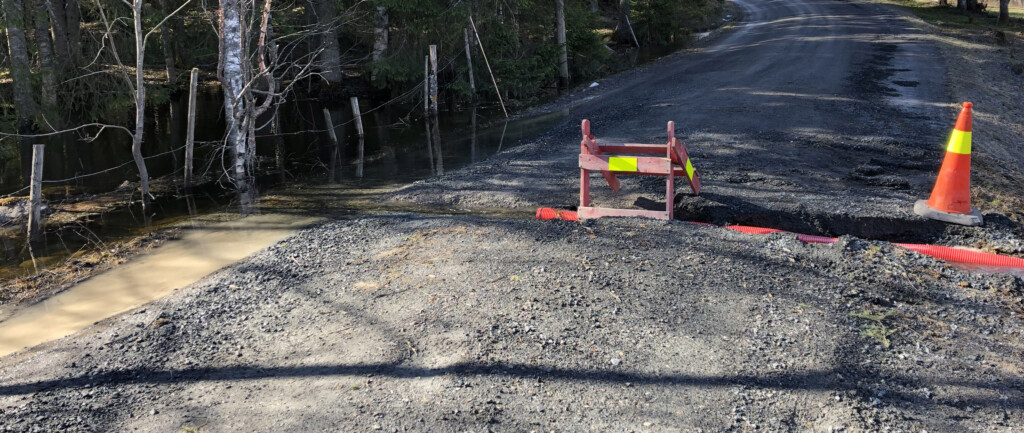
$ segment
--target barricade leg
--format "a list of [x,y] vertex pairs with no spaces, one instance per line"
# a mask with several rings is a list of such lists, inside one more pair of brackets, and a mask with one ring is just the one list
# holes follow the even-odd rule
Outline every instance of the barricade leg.
[[581,175],[580,186],[580,207],[590,207],[590,196],[589,192],[590,182],[590,174],[588,170],[580,168]]
[[671,158],[669,158],[668,165],[668,171],[666,183],[666,210],[668,219],[671,220],[674,218],[674,176]]

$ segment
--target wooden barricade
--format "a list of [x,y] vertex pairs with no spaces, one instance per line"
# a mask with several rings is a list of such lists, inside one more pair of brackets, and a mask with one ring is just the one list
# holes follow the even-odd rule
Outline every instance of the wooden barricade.
[[[579,219],[593,219],[609,216],[635,216],[666,220],[673,219],[675,187],[675,177],[686,178],[694,195],[699,194],[700,184],[697,173],[690,160],[686,148],[674,137],[675,125],[671,120],[667,124],[668,141],[664,144],[611,143],[599,143],[591,133],[589,120],[584,119],[581,126],[582,130],[581,152],[579,158],[579,165],[581,173]],[[600,171],[614,193],[620,189],[619,175],[645,175],[666,176],[666,211],[636,210],[592,207],[590,201],[590,171]],[[664,156],[642,156],[641,155],[660,155]]]

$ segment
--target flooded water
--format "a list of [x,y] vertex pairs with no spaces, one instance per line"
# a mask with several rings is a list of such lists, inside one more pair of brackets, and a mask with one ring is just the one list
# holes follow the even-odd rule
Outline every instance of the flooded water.
[[[564,117],[564,112],[506,122],[498,107],[469,107],[440,116],[441,143],[437,149],[427,141],[425,122],[408,114],[416,108],[389,105],[375,110],[375,105],[365,104],[363,118],[365,137],[361,143],[348,104],[327,107],[312,101],[289,103],[282,111],[283,156],[290,183],[335,185],[362,192],[404,184],[463,166],[487,157],[551,127]],[[80,250],[100,248],[106,242],[127,238],[213,212],[236,211],[240,202],[228,186],[212,181],[188,196],[180,192],[156,197],[151,215],[143,215],[138,206],[126,207],[84,218],[81,222],[47,229],[42,240],[29,247],[21,227],[9,228],[0,234],[0,280],[29,275],[56,264]],[[45,180],[63,179],[81,172],[107,171],[99,175],[63,184],[64,188],[46,187],[46,199],[52,203],[61,201],[61,193],[99,193],[114,190],[126,179],[137,179],[134,163],[119,167],[123,161],[112,161],[108,155],[126,154],[130,144],[126,137],[112,136],[79,148],[77,153],[67,154],[61,143],[48,146]],[[144,155],[161,155],[147,160],[151,176],[157,177],[181,173],[183,150],[167,153],[179,147],[187,126],[177,118],[179,103],[173,103],[154,114]],[[198,174],[220,172],[221,155],[215,146],[224,127],[218,106],[219,94],[202,93],[200,106],[215,106],[218,110],[197,110],[196,140],[201,143],[196,151],[196,170]],[[267,174],[276,171],[276,137],[264,136],[257,140],[260,171]],[[342,213],[357,212],[362,208],[333,203],[325,208],[303,207],[309,214],[324,216],[318,209]],[[259,178],[258,190],[273,194],[280,181],[278,175],[266,174]],[[330,112],[339,143],[337,152],[331,143],[323,113],[325,107]],[[67,164],[67,158],[75,158],[75,163]]]
[[[382,204],[375,197],[393,187],[449,171],[486,158],[556,126],[568,113],[563,112],[507,121],[498,106],[462,107],[439,113],[440,143],[430,141],[421,106],[384,104],[361,100],[365,137],[360,140],[348,102],[326,105],[314,100],[288,102],[281,110],[281,130],[278,135],[261,134],[257,141],[257,206],[249,209],[220,175],[227,162],[220,146],[224,129],[221,93],[209,87],[197,95],[195,173],[207,181],[188,194],[178,189],[158,195],[148,216],[136,205],[93,213],[75,223],[45,228],[42,240],[28,245],[21,227],[0,228],[0,279],[16,284],[13,278],[30,275],[61,263],[78,251],[105,249],[107,243],[126,239],[167,226],[183,226],[185,235],[110,271],[106,271],[42,302],[20,310],[0,311],[0,356],[71,334],[96,322],[160,298],[280,240],[321,218],[391,211],[434,213],[453,211]],[[75,195],[108,193],[139,177],[130,156],[130,136],[109,131],[90,142],[85,135],[58,137],[45,142],[44,200],[53,204]],[[186,100],[182,98],[148,110],[143,150],[151,178],[180,176],[183,170]],[[472,213],[507,218],[531,218],[533,213],[506,209],[474,209]],[[0,196],[20,189],[16,174],[0,173]],[[638,52],[632,61],[640,64],[679,48]],[[338,140],[337,148],[331,143],[323,110],[328,109]],[[209,216],[226,217],[232,221],[206,222]],[[282,162],[288,177],[284,182],[278,172]],[[122,200],[131,195],[131,188],[123,190]]]
[[[129,237],[154,229],[174,225],[183,226],[184,235],[111,270],[98,275],[44,301],[0,319],[0,356],[71,334],[105,318],[153,301],[273,244],[321,218],[389,211],[439,212],[435,209],[419,209],[379,203],[375,197],[399,185],[457,168],[491,155],[549,128],[565,115],[558,113],[477,127],[489,118],[471,108],[443,122],[441,150],[426,147],[425,129],[367,119],[362,162],[359,158],[358,138],[350,124],[338,128],[340,140],[345,139],[341,155],[332,165],[329,152],[314,143],[305,148],[292,145],[290,152],[309,152],[314,158],[296,158],[290,168],[307,170],[302,182],[274,183],[275,176],[266,176],[262,185],[263,195],[252,215],[227,222],[205,223],[208,215],[238,216],[238,203],[232,194],[214,185],[198,190],[195,194],[165,197],[154,202],[155,214],[147,220],[134,206],[103,214],[88,223],[46,232],[45,240],[30,251],[20,232],[7,234],[0,276],[8,278],[37,272],[33,263],[44,267],[59,262],[80,249],[98,248],[105,242]],[[480,209],[477,214],[511,216],[507,209]],[[337,112],[337,118],[344,119],[345,112]],[[520,216],[532,217],[531,211]]]
[[185,287],[206,275],[267,247],[294,233],[297,229],[315,222],[317,218],[278,214],[250,216],[235,221],[211,224],[189,231],[182,238],[136,258],[128,263],[89,279],[68,290],[18,312],[0,325],[0,357],[28,347],[69,335],[98,321],[162,297],[181,287]]
[[[310,184],[336,184],[357,189],[376,188],[404,184],[455,169],[485,158],[556,125],[567,113],[557,113],[506,122],[499,106],[449,107],[439,113],[441,142],[438,148],[430,144],[420,104],[361,100],[365,138],[360,142],[348,101],[299,100],[286,102],[281,108],[281,131],[273,137],[268,131],[258,132],[257,147],[259,179],[258,190],[266,192],[282,182],[277,173],[279,153],[289,181]],[[220,146],[225,129],[220,88],[208,85],[197,92],[195,173],[212,182],[189,197],[179,192],[156,197],[151,215],[142,215],[138,206],[88,216],[77,224],[45,229],[44,239],[29,249],[23,227],[0,227],[0,280],[29,275],[59,262],[79,250],[100,247],[103,243],[133,236],[213,212],[238,211],[239,201],[221,174],[228,161]],[[44,166],[44,200],[53,204],[80,193],[96,194],[114,191],[127,180],[137,182],[138,174],[130,154],[131,138],[121,131],[109,129],[90,141],[95,130],[47,139]],[[151,178],[182,175],[186,129],[187,97],[181,97],[148,109],[143,151]],[[645,48],[631,52],[627,60],[636,66],[682,49],[687,41],[669,45]],[[17,173],[0,173],[0,196],[21,189]],[[325,107],[330,113],[339,143],[337,152],[331,143],[323,113]],[[132,119],[106,119],[113,123],[130,124]],[[132,196],[127,188],[121,197]],[[348,212],[333,205],[334,211]]]

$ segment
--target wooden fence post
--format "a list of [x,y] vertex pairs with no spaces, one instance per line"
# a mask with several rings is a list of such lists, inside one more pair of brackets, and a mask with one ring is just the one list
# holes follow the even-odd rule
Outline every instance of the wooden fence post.
[[470,40],[469,32],[468,28],[464,28],[464,33],[465,51],[467,62],[468,76],[470,88],[474,98],[476,97],[475,79],[474,76],[470,46]]
[[196,116],[196,98],[198,75],[198,68],[193,68],[191,72],[191,77],[189,94],[187,128],[185,151],[184,180],[184,185],[186,190],[191,189],[192,185],[194,153],[194,136]]
[[364,138],[361,134],[359,138],[358,149],[358,155],[356,175],[359,179],[363,177],[364,160]]
[[29,242],[38,240],[40,236],[41,210],[41,191],[43,172],[43,168],[45,145],[37,144],[32,146],[32,165],[30,181],[30,210],[27,229]]
[[361,115],[359,104],[358,97],[351,97],[350,99],[351,105],[355,119],[357,128],[358,136],[363,139],[364,136],[364,130]]
[[424,113],[425,117],[429,118],[429,112],[430,90],[429,67],[429,55],[425,56],[424,71],[425,71],[424,78]]
[[271,127],[271,134],[274,135],[275,149],[275,157],[278,176],[278,181],[282,183],[286,182],[285,153],[285,142],[282,134],[280,120],[280,106],[275,106]]
[[332,155],[328,177],[330,182],[334,182],[336,180],[335,175],[335,168],[339,157],[340,147],[334,128],[334,125],[329,111],[327,108],[323,108],[323,114],[328,133],[333,147]]
[[431,175],[436,174],[436,167],[434,163],[434,153],[432,143],[432,134],[429,116],[424,118],[425,132],[428,153],[429,163],[430,163]]
[[438,112],[438,81],[437,74],[438,72],[437,45],[429,45],[430,85],[430,111],[432,115],[436,115]]
[[477,105],[473,104],[471,108],[471,144],[470,146],[471,162],[475,163],[477,160],[477,121],[476,117],[477,111]]

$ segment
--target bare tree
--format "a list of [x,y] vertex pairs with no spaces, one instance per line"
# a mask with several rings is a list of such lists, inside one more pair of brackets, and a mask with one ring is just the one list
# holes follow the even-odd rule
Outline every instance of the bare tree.
[[[315,34],[301,31],[289,36],[296,38],[280,48],[273,32],[272,19],[272,0],[265,0],[259,11],[259,25],[256,49],[254,55],[249,45],[250,37],[248,23],[255,21],[257,10],[255,0],[220,0],[220,9],[218,13],[218,28],[220,35],[220,59],[218,67],[218,74],[224,94],[227,129],[225,136],[225,146],[232,158],[228,174],[238,190],[244,205],[249,196],[248,191],[251,187],[250,177],[254,169],[255,141],[257,131],[267,126],[273,130],[277,119],[273,117],[263,125],[257,125],[257,118],[276,107],[292,89],[295,84],[309,77],[323,49],[317,49],[302,55],[295,55],[296,49],[302,45],[305,37]],[[290,78],[288,85],[279,90],[280,78],[286,75]],[[285,57],[289,58],[287,62],[280,61]]]
[[1008,25],[1010,20],[1009,11],[1009,4],[1010,0],[999,0],[999,13],[997,23],[999,25]]
[[192,0],[185,0],[178,8],[168,15],[157,25],[147,32],[143,33],[143,0],[134,0],[130,3],[126,0],[121,0],[132,8],[136,54],[135,72],[134,81],[124,72],[126,68],[120,58],[113,35],[113,26],[106,16],[100,0],[96,0],[97,7],[102,21],[105,27],[104,40],[116,63],[119,71],[121,71],[133,93],[136,110],[135,127],[132,133],[132,155],[138,169],[140,177],[140,185],[143,202],[143,210],[148,213],[151,196],[149,188],[149,179],[148,172],[141,149],[144,130],[146,97],[144,75],[144,64],[146,43],[153,32],[161,28],[168,18],[179,12],[189,4]]

